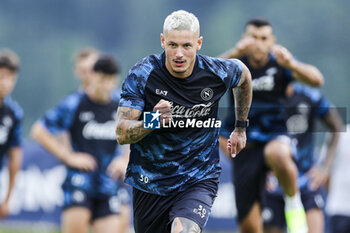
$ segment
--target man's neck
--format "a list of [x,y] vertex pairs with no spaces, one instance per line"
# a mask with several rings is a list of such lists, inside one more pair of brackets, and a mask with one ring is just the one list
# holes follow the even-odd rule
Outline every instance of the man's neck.
[[270,58],[269,59],[269,55],[266,56],[262,59],[261,60],[257,60],[252,57],[248,57],[248,61],[250,65],[254,68],[261,68],[265,66],[268,62]]
[[109,103],[111,99],[110,96],[100,95],[98,93],[94,93],[93,90],[88,90],[90,91],[86,91],[86,93],[89,99],[93,102],[97,104],[103,104],[101,105]]

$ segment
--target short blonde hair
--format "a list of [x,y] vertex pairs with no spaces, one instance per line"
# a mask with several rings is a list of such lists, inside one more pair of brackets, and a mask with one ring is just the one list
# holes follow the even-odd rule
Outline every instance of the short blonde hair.
[[166,18],[164,22],[163,29],[163,33],[170,30],[188,30],[198,34],[199,36],[200,31],[200,27],[198,18],[195,15],[184,10],[173,11],[170,15],[169,14]]

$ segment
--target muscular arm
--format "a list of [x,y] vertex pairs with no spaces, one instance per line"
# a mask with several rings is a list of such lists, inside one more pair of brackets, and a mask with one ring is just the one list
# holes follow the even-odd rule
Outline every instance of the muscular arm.
[[223,58],[228,59],[240,57],[243,54],[239,53],[239,52],[236,48],[235,46],[234,48],[232,48],[227,51],[226,51],[218,56],[219,58]]
[[226,51],[218,56],[218,57],[228,59],[233,58],[237,58],[245,55],[249,52],[248,51],[253,44],[254,43],[254,39],[248,36],[244,36],[241,40],[236,43],[235,47],[231,48],[230,50]]
[[326,156],[321,164],[311,168],[308,174],[311,178],[310,188],[316,189],[322,185],[326,183],[329,178],[333,162],[336,152],[336,150],[340,135],[343,125],[342,121],[338,113],[335,108],[331,108],[328,114],[323,118],[323,122],[327,127],[330,131],[330,137],[327,143]]
[[30,133],[32,138],[34,139],[50,152],[52,154],[56,156],[59,160],[63,161],[67,160],[66,159],[69,155],[71,151],[67,148],[69,147],[64,145],[66,144],[62,142],[49,132],[40,122],[36,122],[32,127],[31,131]]
[[8,167],[9,173],[9,181],[7,194],[3,203],[0,204],[0,218],[7,216],[9,212],[9,207],[8,209],[10,199],[13,189],[15,183],[15,179],[18,172],[21,166],[22,162],[22,151],[20,147],[13,147],[8,150],[7,153],[9,157],[9,163]]
[[145,129],[143,126],[143,121],[138,120],[140,116],[142,113],[141,111],[133,108],[127,107],[118,107],[116,122],[116,130],[117,140],[119,144],[130,144],[135,143],[142,139],[143,138],[148,134],[154,130],[151,129]]
[[292,70],[292,76],[297,80],[304,83],[308,84],[312,86],[318,87],[323,85],[324,81],[323,75],[321,73],[316,67],[311,65],[299,62],[300,61],[293,60],[292,64],[291,62],[290,70]]
[[240,81],[237,87],[233,89],[233,91],[235,102],[236,119],[239,120],[245,120],[248,118],[248,114],[249,112],[252,99],[252,83],[250,71],[248,69],[243,63],[241,63],[243,70]]
[[321,73],[315,66],[297,61],[288,50],[284,47],[280,45],[275,45],[272,50],[272,51],[276,58],[276,61],[282,66],[286,68],[291,70],[293,78],[299,81],[312,86],[318,87],[323,85],[324,81],[323,75]]
[[[235,100],[235,110],[236,120],[240,120],[243,121],[247,120],[250,107],[252,99],[252,84],[250,71],[248,69],[243,63],[241,63],[243,70],[240,81],[237,87],[233,91],[234,96]],[[246,143],[246,129],[244,128],[236,127],[233,132],[232,132],[228,141],[227,148],[230,153],[232,158],[233,158],[245,147]]]
[[326,156],[325,160],[323,164],[323,169],[325,169],[326,173],[329,175],[332,165],[336,152],[338,141],[339,141],[340,133],[342,130],[343,124],[341,119],[336,109],[335,108],[331,108],[328,114],[323,118],[323,122],[327,127],[330,131],[330,137],[327,143],[327,147]]
[[50,133],[41,122],[36,122],[33,126],[30,133],[33,138],[52,154],[60,160],[65,164],[71,167],[86,171],[90,171],[96,168],[97,164],[92,155],[86,153],[78,152],[73,152],[69,146],[61,139]]

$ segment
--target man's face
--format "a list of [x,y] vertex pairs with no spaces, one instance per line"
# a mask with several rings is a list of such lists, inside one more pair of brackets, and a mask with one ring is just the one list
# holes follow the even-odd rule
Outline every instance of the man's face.
[[89,86],[90,84],[92,73],[93,66],[97,60],[98,59],[98,55],[96,54],[92,54],[85,58],[82,58],[76,62],[75,67],[75,74],[78,78],[82,84],[83,87],[85,88]]
[[116,83],[117,75],[110,75],[104,74],[100,72],[93,72],[92,74],[90,86],[89,88],[91,89],[95,98],[99,100],[108,100],[110,96],[112,91],[116,88]]
[[191,75],[195,63],[196,55],[197,51],[201,48],[202,42],[202,37],[199,37],[198,33],[193,32],[188,30],[170,30],[161,35],[161,46],[165,49],[166,61],[166,67],[172,76],[179,78],[185,78]]
[[266,58],[271,50],[271,49],[275,42],[275,36],[274,38],[272,27],[267,25],[268,26],[257,27],[252,25],[248,25],[244,36],[252,38],[254,41],[252,45],[250,50],[249,55],[254,61],[259,62]]
[[17,73],[6,68],[0,68],[0,99],[2,99],[9,95],[12,91],[16,83],[17,77]]

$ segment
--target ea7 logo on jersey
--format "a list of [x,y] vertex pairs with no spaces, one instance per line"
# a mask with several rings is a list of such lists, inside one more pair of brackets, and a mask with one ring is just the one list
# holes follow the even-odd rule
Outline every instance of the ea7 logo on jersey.
[[144,112],[144,122],[143,127],[147,129],[160,129],[160,126],[161,114],[158,110],[155,112]]
[[166,96],[168,92],[168,91],[157,89],[156,90],[156,94]]

